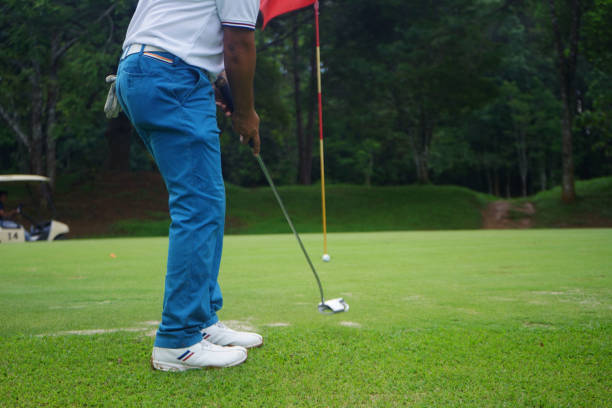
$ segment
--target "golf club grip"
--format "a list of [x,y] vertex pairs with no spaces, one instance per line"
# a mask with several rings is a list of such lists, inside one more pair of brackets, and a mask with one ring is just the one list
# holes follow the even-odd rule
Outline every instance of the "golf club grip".
[[230,86],[227,80],[223,76],[219,76],[215,81],[215,85],[221,94],[223,101],[226,105],[228,112],[234,112],[234,106],[233,99]]
[[[234,110],[233,98],[229,84],[225,78],[220,75],[215,82],[215,85],[220,92],[223,99],[226,104],[227,108],[232,113]],[[255,147],[253,139],[249,139],[248,145],[253,149]]]

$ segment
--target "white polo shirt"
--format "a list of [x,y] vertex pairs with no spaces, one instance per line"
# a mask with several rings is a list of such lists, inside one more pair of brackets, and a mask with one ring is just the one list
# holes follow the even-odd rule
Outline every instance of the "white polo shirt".
[[254,30],[259,10],[260,0],[139,0],[136,10],[129,25],[123,48],[135,43],[154,46],[165,50],[177,56],[189,64],[202,68],[215,75],[219,74],[224,68],[223,57],[223,26],[238,27]]

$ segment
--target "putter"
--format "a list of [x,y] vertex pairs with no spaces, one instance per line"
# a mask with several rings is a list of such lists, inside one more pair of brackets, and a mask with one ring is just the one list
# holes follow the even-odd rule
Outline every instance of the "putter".
[[[321,282],[314,266],[287,212],[264,162],[259,153],[254,155],[267,181],[270,186],[277,201],[310,267],[316,280],[319,289],[321,301],[318,305],[318,312],[325,314],[333,314],[348,311],[350,306],[345,302],[343,298],[338,298],[325,300]],[[221,94],[226,104],[227,109],[232,113],[234,105],[230,87],[227,81],[220,75],[215,82],[215,85]],[[252,148],[254,147],[251,139],[248,144]]]
[[[330,314],[344,312],[349,310],[349,305],[345,302],[343,298],[337,298],[325,301],[323,290],[319,277],[313,264],[287,212],[264,162],[259,154],[254,155],[258,163],[273,192],[282,211],[293,233],[296,238],[301,249],[314,275],[318,285],[321,301],[318,306],[319,313]],[[250,140],[249,144],[252,148],[252,143]]]

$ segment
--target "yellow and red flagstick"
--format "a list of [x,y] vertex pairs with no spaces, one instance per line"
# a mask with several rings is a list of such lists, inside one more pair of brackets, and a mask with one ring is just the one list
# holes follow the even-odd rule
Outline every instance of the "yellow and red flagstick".
[[319,1],[315,1],[314,6],[316,37],[316,53],[317,75],[318,97],[319,132],[321,184],[322,212],[323,236],[323,243],[324,249],[323,260],[327,261],[331,260],[328,254],[327,243],[326,210],[325,193],[324,155],[323,140],[323,125],[322,102],[321,70],[320,53],[319,17]]

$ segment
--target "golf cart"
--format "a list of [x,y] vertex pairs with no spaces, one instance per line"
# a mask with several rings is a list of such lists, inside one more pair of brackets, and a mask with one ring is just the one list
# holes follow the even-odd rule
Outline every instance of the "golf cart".
[[[7,220],[0,220],[0,244],[13,242],[17,243],[37,241],[51,241],[64,238],[69,231],[69,227],[65,224],[58,221],[52,220],[40,222],[36,221],[24,213],[22,203],[17,208],[17,213],[30,222],[31,226],[27,230],[23,225]],[[49,183],[49,178],[37,175],[0,175],[0,186],[6,183],[42,182]],[[49,197],[48,202],[49,208],[54,209],[52,202]]]

